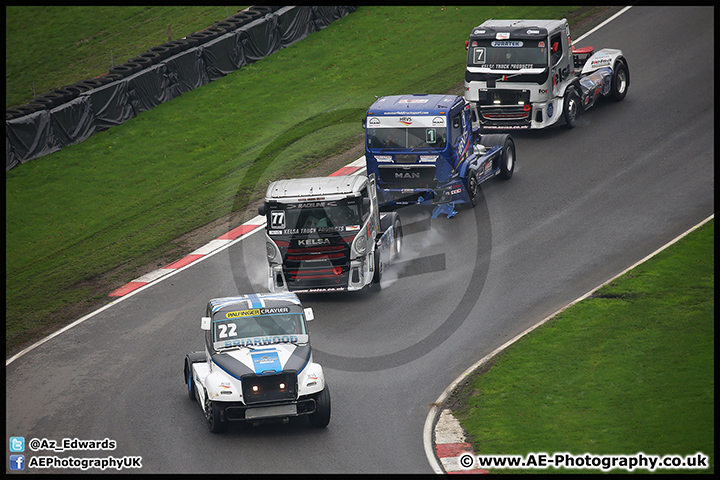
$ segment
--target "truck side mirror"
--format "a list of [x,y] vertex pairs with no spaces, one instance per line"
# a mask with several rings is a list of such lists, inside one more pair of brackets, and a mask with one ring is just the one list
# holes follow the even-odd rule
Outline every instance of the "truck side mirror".
[[265,206],[266,205],[262,204],[258,206],[258,214],[262,216],[264,216],[266,215]]
[[366,123],[366,119],[364,116],[361,121],[363,129],[364,127],[365,129]]
[[314,313],[312,309],[313,308],[307,307],[309,308],[304,308],[305,317],[306,321],[310,321],[314,319]]
[[210,330],[211,322],[211,317],[201,317],[201,329],[204,330]]

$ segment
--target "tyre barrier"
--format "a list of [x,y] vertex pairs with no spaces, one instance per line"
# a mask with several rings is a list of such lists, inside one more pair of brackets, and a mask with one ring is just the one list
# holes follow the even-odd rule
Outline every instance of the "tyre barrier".
[[156,64],[161,61],[161,55],[155,52],[146,51],[134,59],[130,60],[132,62],[139,63],[143,65],[142,61],[138,62],[137,59],[145,59],[149,61],[149,66]]
[[101,81],[93,79],[89,79],[91,80],[84,80],[77,83],[80,84],[85,85],[89,87],[89,89],[94,89],[99,87],[105,84]]
[[[142,112],[185,92],[199,87],[247,64],[271,54],[284,46],[289,37],[293,43],[358,9],[354,6],[326,7],[292,6],[282,7],[255,6],[239,12],[204,30],[150,49],[132,60],[115,66],[106,74],[57,89],[38,97],[28,104],[6,110],[6,170],[56,151],[70,144],[68,135],[55,132],[73,132],[72,143],[83,141],[94,133],[120,124]],[[243,51],[225,52],[230,43],[238,39],[220,39],[219,48],[209,47],[216,51],[196,63],[201,54],[179,58],[156,72],[148,67],[167,58],[199,46],[235,30],[248,23],[268,20],[275,31],[266,40],[271,42],[262,49],[248,47],[244,40],[234,45]],[[145,98],[146,93],[126,78],[139,72],[146,67],[148,75],[170,75],[170,85],[164,90],[152,92],[153,97]],[[251,37],[271,34],[264,28],[246,30],[243,34]],[[299,29],[296,22],[281,22],[286,15],[291,19],[299,15],[307,19]],[[50,109],[59,109],[39,116],[29,116],[32,113]],[[71,102],[85,91],[81,102]],[[111,83],[119,83],[116,88],[103,88]],[[84,117],[79,121],[75,115],[82,110]],[[264,17],[276,11],[279,18]],[[99,107],[92,106],[97,99],[103,104]],[[48,130],[48,117],[53,126]],[[64,114],[66,107],[73,114]],[[216,62],[215,53],[222,57]],[[15,120],[27,115],[28,119]]]
[[260,16],[263,16],[274,11],[273,7],[261,5],[259,6],[253,6],[246,10],[248,12],[255,12],[259,13]]
[[130,62],[140,64],[143,70],[144,69],[149,67],[156,63],[159,57],[154,57],[154,59],[142,56],[138,56],[130,60]]
[[230,21],[238,22],[240,27],[241,26],[246,24],[258,17],[241,11],[225,20]]
[[122,75],[124,78],[136,73],[142,69],[142,66],[136,63],[132,62],[128,62],[116,66],[110,69],[108,73]]
[[220,28],[228,32],[233,31],[239,28],[241,25],[240,20],[236,21],[224,20],[226,21],[217,22],[212,26],[216,28]]
[[203,31],[197,32],[186,36],[185,39],[192,39],[196,41],[198,46],[203,44],[214,38],[214,35],[208,32]]
[[[192,47],[192,42],[184,39],[179,40],[173,40],[161,45],[161,46],[165,46],[171,50],[172,55],[179,53],[188,49]],[[175,48],[175,50],[172,49]]]
[[148,52],[155,53],[159,56],[159,60],[163,60],[168,57],[170,56],[170,51],[167,47],[161,46],[155,46],[157,47],[152,47],[146,51]]
[[53,104],[50,108],[53,108],[64,103],[64,96],[53,92],[42,95],[36,99],[36,102],[41,99],[48,100]]

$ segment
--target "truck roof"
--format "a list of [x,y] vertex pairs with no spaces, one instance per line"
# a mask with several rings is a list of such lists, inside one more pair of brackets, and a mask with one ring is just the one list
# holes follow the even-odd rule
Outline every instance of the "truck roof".
[[454,95],[440,94],[410,94],[406,95],[396,95],[381,97],[372,104],[368,110],[367,115],[444,115],[458,103],[463,102],[463,97]]
[[300,301],[296,294],[292,293],[262,293],[258,294],[250,294],[238,296],[212,299],[208,302],[208,313],[213,315],[219,312],[224,312],[240,310],[247,310],[257,308],[267,308],[284,306],[301,305]]
[[495,40],[495,34],[498,32],[510,33],[510,38],[533,38],[539,36],[545,36],[550,32],[560,30],[567,25],[567,20],[563,18],[560,20],[499,20],[491,19],[472,29],[470,37],[486,38],[491,37]]
[[361,175],[346,175],[344,176],[318,177],[294,179],[285,179],[272,182],[268,187],[266,194],[266,199],[278,199],[308,196],[346,194],[358,193],[367,181],[367,178]]

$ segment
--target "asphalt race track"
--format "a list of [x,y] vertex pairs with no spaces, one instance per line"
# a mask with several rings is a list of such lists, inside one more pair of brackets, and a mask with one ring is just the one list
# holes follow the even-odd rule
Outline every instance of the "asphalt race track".
[[[638,7],[632,8],[576,45],[622,49],[629,63],[631,80],[628,96],[621,103],[601,102],[580,118],[577,128],[514,133],[518,159],[513,179],[483,182],[479,205],[452,218],[430,219],[429,212],[414,208],[400,211],[406,229],[402,261],[385,272],[382,291],[300,297],[315,310],[315,320],[309,324],[315,360],[323,365],[332,396],[332,418],[327,429],[312,429],[304,417],[282,424],[255,427],[234,425],[223,435],[210,434],[199,406],[188,399],[182,374],[184,354],[202,349],[200,319],[209,298],[266,290],[264,237],[257,233],[117,303],[12,362],[6,368],[6,436],[45,439],[115,440],[117,447],[111,451],[33,452],[26,448],[25,456],[92,457],[142,456],[142,473],[433,473],[423,449],[423,425],[431,403],[465,369],[509,339],[676,237],[714,213],[714,17],[712,7]],[[78,472],[54,468],[53,472]]]

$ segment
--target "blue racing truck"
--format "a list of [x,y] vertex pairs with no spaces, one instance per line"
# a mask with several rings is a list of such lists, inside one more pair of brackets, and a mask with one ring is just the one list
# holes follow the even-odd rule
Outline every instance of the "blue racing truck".
[[473,207],[477,204],[480,183],[497,175],[504,179],[511,179],[515,163],[515,144],[510,134],[493,134],[481,136],[479,127],[472,125],[470,105],[463,97],[454,95],[411,94],[379,97],[368,110],[363,122],[365,130],[365,155],[368,175],[376,176],[379,203],[383,207],[416,204],[434,206],[433,218],[445,213],[449,219],[456,214],[455,205],[466,204]]

